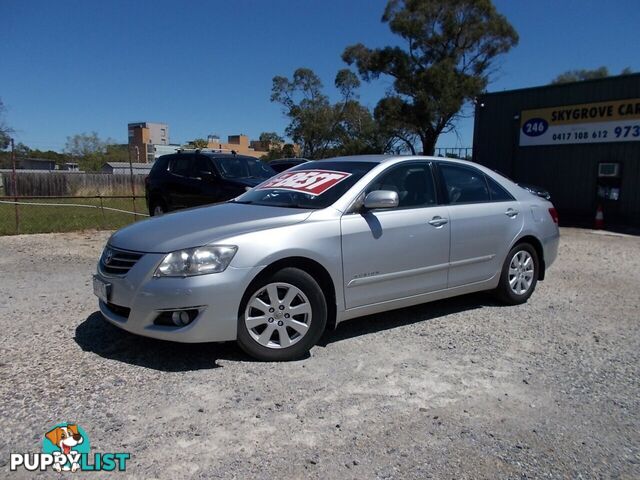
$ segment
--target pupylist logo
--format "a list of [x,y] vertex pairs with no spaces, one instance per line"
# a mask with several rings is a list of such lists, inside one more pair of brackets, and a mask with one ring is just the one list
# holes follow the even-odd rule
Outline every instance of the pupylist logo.
[[67,471],[73,472],[80,471],[126,471],[126,461],[130,458],[130,453],[95,453],[91,457],[89,438],[84,430],[77,424],[61,423],[56,425],[45,433],[42,443],[42,453],[11,453],[10,464],[10,471],[16,471],[20,467],[30,471],[43,471],[50,468],[58,472]]

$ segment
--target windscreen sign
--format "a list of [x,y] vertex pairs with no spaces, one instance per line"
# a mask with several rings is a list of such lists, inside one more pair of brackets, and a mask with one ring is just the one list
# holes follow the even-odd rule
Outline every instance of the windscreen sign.
[[584,104],[521,111],[520,146],[619,142],[634,141],[640,141],[640,98],[616,101]]
[[346,172],[323,170],[299,170],[290,172],[286,171],[268,180],[257,187],[256,190],[277,189],[305,193],[312,196],[320,195],[352,175]]

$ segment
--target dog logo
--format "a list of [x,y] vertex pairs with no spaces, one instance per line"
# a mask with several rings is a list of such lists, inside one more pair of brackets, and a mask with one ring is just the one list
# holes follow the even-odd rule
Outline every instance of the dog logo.
[[47,453],[58,453],[65,456],[60,458],[65,458],[67,462],[60,462],[54,463],[53,467],[57,472],[66,471],[76,472],[80,468],[79,459],[81,453],[88,453],[89,449],[89,441],[84,431],[76,424],[59,424],[45,434],[45,440],[43,440],[43,450]]
[[58,472],[126,471],[127,463],[131,456],[129,452],[91,452],[90,441],[85,431],[77,423],[60,423],[46,431],[43,437],[41,453],[26,453],[12,452],[10,458],[10,471],[16,471],[21,468],[29,472],[42,471],[52,469]]

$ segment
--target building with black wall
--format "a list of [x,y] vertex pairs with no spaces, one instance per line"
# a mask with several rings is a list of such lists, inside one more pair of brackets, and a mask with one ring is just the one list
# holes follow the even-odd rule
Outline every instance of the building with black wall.
[[517,182],[540,186],[548,190],[564,224],[592,224],[598,205],[604,209],[605,224],[612,225],[640,227],[640,73],[566,84],[553,85],[485,94],[476,100],[473,152],[474,161],[500,172]]

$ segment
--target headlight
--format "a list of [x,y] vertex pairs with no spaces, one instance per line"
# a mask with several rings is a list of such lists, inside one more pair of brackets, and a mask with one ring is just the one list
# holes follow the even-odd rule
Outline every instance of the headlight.
[[168,276],[191,276],[223,272],[227,267],[233,258],[237,250],[237,246],[205,246],[196,248],[181,250],[167,254],[153,275],[157,277]]

